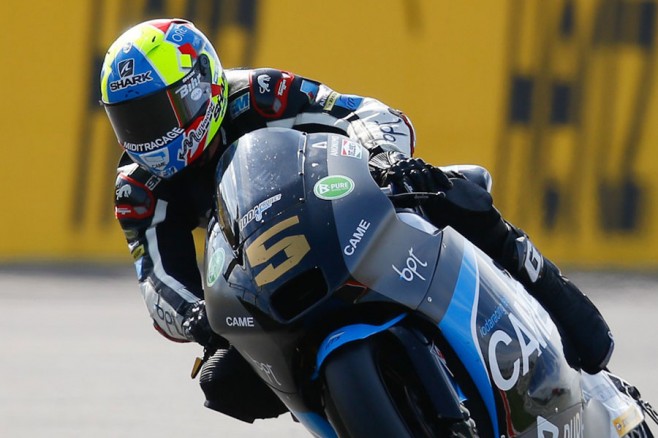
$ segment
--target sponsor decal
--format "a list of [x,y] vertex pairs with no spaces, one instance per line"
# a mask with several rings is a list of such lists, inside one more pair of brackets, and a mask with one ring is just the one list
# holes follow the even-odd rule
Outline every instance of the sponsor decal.
[[[124,174],[118,175],[121,180],[120,185],[116,191],[115,216],[119,219],[142,219],[150,216],[153,212],[155,202],[151,191],[149,190],[141,183]],[[128,231],[125,236],[131,240]],[[135,251],[131,247],[131,252]]]
[[232,119],[234,119],[246,111],[250,108],[250,97],[248,92],[238,97],[229,104],[229,114]]
[[542,269],[543,265],[543,258],[539,252],[530,241],[530,240],[524,237],[520,240],[525,244],[524,267],[530,280],[532,283],[536,282]]
[[[406,137],[408,136],[407,132],[403,132],[408,130],[401,117],[396,117],[392,120],[381,121],[374,120],[382,134],[382,138],[387,141],[393,143],[397,142],[397,137],[400,136]],[[398,128],[402,122],[405,131],[399,131]]]
[[499,304],[496,308],[490,317],[486,319],[483,325],[480,327],[479,332],[482,337],[486,336],[498,323],[502,317],[508,314],[508,310],[509,306],[505,298],[503,296],[501,304]]
[[538,415],[537,420],[537,434],[538,438],[559,438],[559,431],[558,427],[554,425],[544,418]]
[[131,255],[133,259],[135,261],[139,259],[144,256],[145,252],[145,248],[143,244],[142,245],[138,245],[138,246],[131,250]]
[[211,286],[215,284],[221,274],[225,261],[225,252],[223,248],[220,248],[214,251],[208,263],[207,281],[207,285]]
[[583,438],[584,434],[584,425],[579,411],[574,416],[569,419],[569,421],[563,424],[562,434],[560,432],[560,428],[542,416],[537,416],[537,438]]
[[254,318],[250,316],[246,317],[232,317],[228,316],[230,317],[226,317],[226,325],[230,327],[254,327]]
[[179,44],[183,42],[189,30],[186,25],[179,24],[175,24],[177,25],[172,26],[168,34],[166,39],[175,43]]
[[134,152],[146,152],[155,150],[165,146],[169,143],[174,140],[180,135],[184,133],[184,129],[179,127],[175,127],[159,138],[149,142],[136,144],[137,143],[124,142],[123,147],[129,151]]
[[148,189],[153,190],[154,190],[161,180],[162,179],[154,175],[153,175],[151,176],[150,176],[145,185]]
[[130,196],[132,192],[132,187],[128,184],[124,184],[116,190],[115,195],[116,195],[116,199],[126,198],[130,197]]
[[301,92],[307,95],[310,103],[315,102],[319,88],[318,84],[305,80],[303,80],[300,87]]
[[642,417],[637,409],[633,406],[628,409],[628,410],[618,417],[613,420],[613,424],[619,436],[622,437],[627,434],[635,427],[639,425],[642,421]]
[[261,202],[253,208],[242,217],[239,222],[239,226],[241,231],[251,222],[255,220],[261,222],[263,213],[270,208],[273,204],[281,199],[281,194],[277,194]]
[[264,117],[271,118],[279,117],[286,111],[288,96],[294,76],[288,72],[270,69],[264,70],[256,70],[250,77],[251,98],[253,99],[252,105],[255,110]]
[[130,76],[134,74],[134,59],[127,59],[120,62],[118,63],[119,75],[122,78]]
[[189,95],[195,101],[199,99],[203,94],[203,90],[199,86],[201,83],[201,72],[197,72],[191,76],[184,79],[182,85],[175,90],[175,92],[181,99],[185,99]]
[[139,74],[134,74],[134,59],[132,58],[118,62],[118,71],[120,79],[109,83],[110,89],[112,91],[117,91],[136,85],[151,81],[152,79],[150,70]]
[[270,87],[269,83],[271,79],[270,75],[264,74],[263,75],[259,75],[257,78],[257,82],[259,86],[259,90],[258,88],[259,93],[263,94],[271,92],[270,91]]
[[341,95],[335,101],[334,105],[340,107],[353,111],[357,109],[361,105],[363,98],[359,96],[353,95]]
[[329,151],[330,155],[334,156],[338,156],[339,152],[339,144],[342,139],[341,137],[333,136],[330,139]]
[[186,134],[183,140],[177,156],[178,160],[188,164],[196,157],[199,146],[206,136],[208,132],[211,121],[218,119],[221,112],[221,106],[215,103],[213,103],[206,113],[203,119],[196,128],[191,128]]
[[413,252],[413,248],[409,248],[409,256],[406,260],[405,264],[406,266],[401,270],[394,265],[391,266],[395,272],[399,274],[400,278],[408,282],[413,281],[416,277],[424,281],[427,279],[419,273],[419,268],[424,268],[428,266],[428,263],[420,260]]
[[569,422],[564,425],[563,430],[563,437],[568,438],[584,438],[583,427],[584,427],[579,411],[569,421]]
[[143,154],[137,157],[148,167],[157,170],[163,170],[170,163],[169,152],[166,148]]
[[357,226],[355,231],[349,240],[349,244],[343,248],[343,252],[345,255],[350,256],[354,254],[358,246],[365,235],[371,224],[371,223],[365,220],[361,220]]
[[346,176],[340,175],[333,175],[331,176],[327,176],[316,182],[314,189],[314,194],[319,198],[325,200],[335,200],[340,199],[350,194],[354,189],[355,185],[352,179]]
[[248,353],[244,352],[248,359],[252,361],[259,372],[265,376],[266,382],[269,382],[271,384],[277,384],[278,386],[282,386],[282,384],[277,378],[274,373],[272,365],[267,363],[261,362],[251,357]]
[[336,101],[339,95],[337,92],[332,91],[328,97],[327,97],[323,108],[325,111],[329,111],[333,108]]
[[[546,321],[542,321],[537,313],[518,304],[514,309],[524,316],[523,320],[530,323],[524,323],[515,313],[507,313],[506,317],[514,330],[514,335],[519,347],[518,355],[513,361],[511,367],[511,375],[509,371],[509,363],[514,357],[508,349],[505,353],[501,355],[502,363],[498,353],[498,346],[502,344],[509,346],[514,340],[505,330],[497,330],[492,333],[489,339],[488,350],[488,358],[492,379],[497,387],[505,391],[515,386],[518,380],[529,372],[532,357],[540,355],[546,347],[552,328],[550,318]],[[505,377],[503,371],[510,376]]]
[[343,156],[355,158],[360,159],[362,158],[362,147],[357,143],[347,139],[342,139],[342,143],[340,155]]
[[278,96],[282,96],[287,88],[287,84],[285,80],[282,80],[279,84],[278,90],[277,93]]

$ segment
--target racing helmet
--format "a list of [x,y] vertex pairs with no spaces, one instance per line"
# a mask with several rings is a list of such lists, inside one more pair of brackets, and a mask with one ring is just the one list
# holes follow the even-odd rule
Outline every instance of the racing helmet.
[[216,135],[225,115],[228,96],[227,82],[220,60],[209,40],[189,21],[181,19],[157,19],[141,23],[124,32],[110,47],[105,57],[101,72],[101,100],[120,145],[133,160],[159,177],[169,178],[200,158]]

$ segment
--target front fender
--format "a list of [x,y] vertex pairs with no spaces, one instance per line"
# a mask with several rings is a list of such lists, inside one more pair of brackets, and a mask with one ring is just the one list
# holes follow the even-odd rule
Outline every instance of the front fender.
[[312,376],[313,381],[319,377],[319,372],[324,362],[329,355],[338,348],[350,342],[365,339],[376,334],[384,331],[395,325],[405,318],[406,314],[402,314],[381,325],[359,324],[349,325],[336,330],[331,333],[323,340],[317,353],[315,370]]

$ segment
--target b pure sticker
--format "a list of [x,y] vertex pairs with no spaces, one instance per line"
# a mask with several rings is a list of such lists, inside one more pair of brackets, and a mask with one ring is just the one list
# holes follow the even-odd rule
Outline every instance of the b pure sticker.
[[354,189],[355,185],[352,179],[346,176],[340,175],[331,175],[323,178],[316,183],[314,187],[314,194],[319,198],[325,200],[336,200],[344,197],[350,194]]
[[207,281],[207,286],[212,286],[218,279],[221,274],[225,261],[225,253],[223,248],[220,248],[213,252],[213,253],[208,264]]

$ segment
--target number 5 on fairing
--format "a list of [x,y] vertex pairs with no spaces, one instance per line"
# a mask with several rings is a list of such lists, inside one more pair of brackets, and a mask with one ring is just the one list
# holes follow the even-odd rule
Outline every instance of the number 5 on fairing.
[[255,281],[258,286],[262,286],[276,280],[299,263],[302,259],[310,250],[310,246],[305,236],[301,234],[286,236],[269,247],[265,245],[268,240],[289,228],[298,224],[299,220],[298,216],[294,216],[278,223],[260,235],[247,247],[245,252],[247,259],[253,268],[254,267],[269,262],[278,254],[283,251],[287,259],[276,266],[270,262],[259,274],[255,276]]

